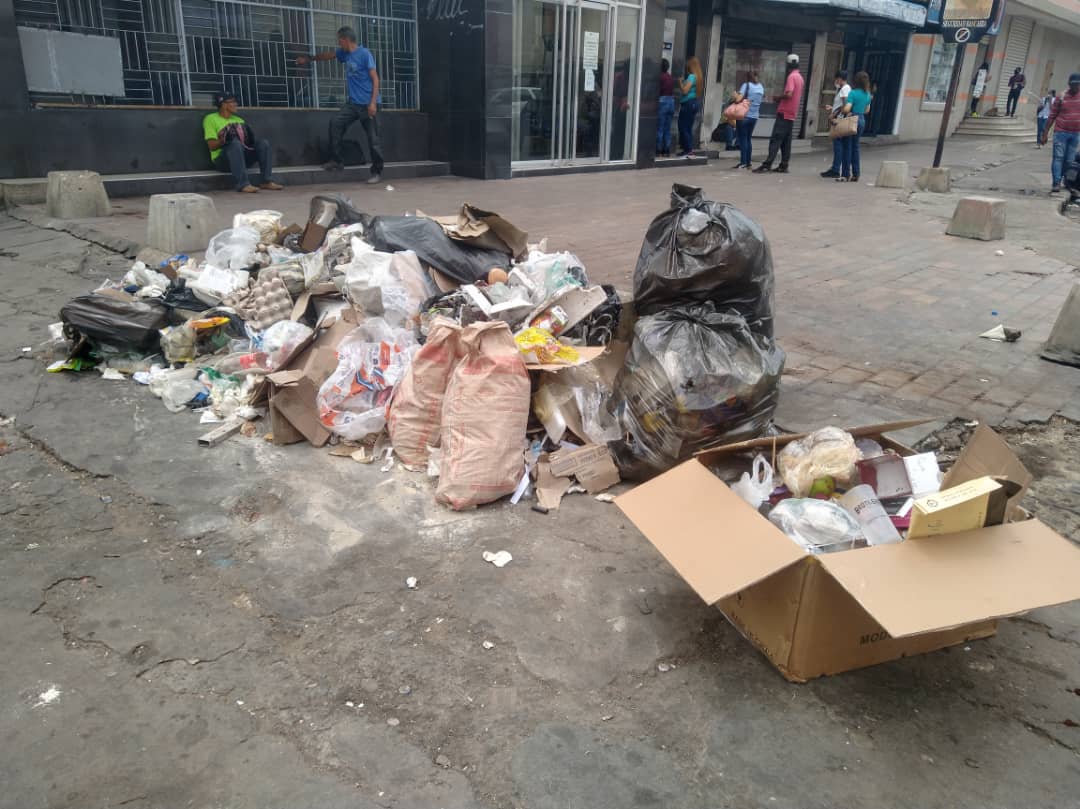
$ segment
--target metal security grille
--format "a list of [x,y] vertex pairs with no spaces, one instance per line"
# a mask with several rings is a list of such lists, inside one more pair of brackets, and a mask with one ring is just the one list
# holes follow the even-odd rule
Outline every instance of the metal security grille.
[[336,30],[346,25],[357,31],[359,42],[372,51],[380,73],[383,106],[394,109],[415,109],[418,105],[415,0],[276,0],[267,3],[250,0],[14,0],[17,25],[115,37],[119,40],[123,60],[125,93],[123,97],[86,96],[58,93],[31,93],[33,102],[209,107],[211,95],[220,88],[235,93],[243,107],[334,107],[344,100],[344,71],[336,61],[298,67],[295,57],[336,47]]

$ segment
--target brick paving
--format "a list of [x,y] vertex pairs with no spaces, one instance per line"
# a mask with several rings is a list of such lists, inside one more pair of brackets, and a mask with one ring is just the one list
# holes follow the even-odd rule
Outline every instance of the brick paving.
[[[727,160],[701,166],[481,182],[454,178],[394,182],[395,189],[335,186],[302,188],[254,199],[226,193],[214,195],[224,227],[236,210],[271,206],[300,221],[306,218],[307,201],[315,192],[348,193],[359,208],[376,213],[449,212],[464,200],[497,211],[555,247],[580,255],[593,281],[611,283],[628,297],[636,258],[647,223],[664,207],[673,181],[701,185],[710,198],[734,203],[763,224],[772,245],[776,272],[776,332],[789,357],[779,417],[784,426],[800,428],[835,419],[846,424],[911,415],[977,418],[992,424],[1044,421],[1056,413],[1080,420],[1080,369],[1051,364],[1037,357],[1069,289],[1080,280],[1078,269],[1060,258],[1080,255],[1080,226],[1058,216],[1052,202],[1043,197],[1009,196],[1009,220],[1022,222],[1004,241],[985,243],[945,236],[943,216],[963,191],[940,197],[822,181],[816,176],[826,156],[802,155],[788,176],[729,171]],[[113,218],[87,221],[96,228],[138,241],[144,235],[146,200],[119,200]],[[867,149],[865,178],[874,178],[879,160],[921,156],[929,145]],[[1044,162],[1044,154],[1015,148],[1004,157],[1028,177]],[[1023,338],[1013,345],[981,339],[977,335],[999,323],[1023,330]],[[974,173],[986,159],[973,147],[958,158]]]

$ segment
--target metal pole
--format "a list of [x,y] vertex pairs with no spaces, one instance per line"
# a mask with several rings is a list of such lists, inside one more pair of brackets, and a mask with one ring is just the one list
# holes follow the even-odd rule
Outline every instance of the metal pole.
[[940,167],[941,160],[952,109],[956,98],[966,45],[957,43],[952,72],[948,89],[937,142],[933,164],[934,169]]

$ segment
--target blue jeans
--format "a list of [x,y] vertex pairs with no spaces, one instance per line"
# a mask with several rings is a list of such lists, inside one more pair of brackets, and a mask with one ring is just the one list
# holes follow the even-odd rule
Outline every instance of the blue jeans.
[[1041,145],[1042,135],[1046,128],[1047,118],[1037,117],[1037,134],[1036,143]]
[[1080,146],[1080,132],[1069,132],[1055,131],[1053,145],[1052,170],[1053,186],[1059,187],[1062,182],[1065,166],[1075,159],[1077,151]]
[[679,144],[683,153],[693,152],[694,146],[693,128],[699,107],[698,99],[683,100],[680,108],[678,121],[679,129]]
[[861,172],[860,159],[860,138],[865,128],[865,115],[858,114],[858,126],[856,134],[843,138],[837,139],[842,143],[841,150],[841,168],[840,173],[842,177],[859,177]]
[[238,139],[234,139],[224,145],[219,155],[213,162],[214,168],[221,172],[231,173],[234,181],[235,189],[239,191],[245,187],[253,184],[250,179],[246,168],[257,162],[261,172],[260,184],[266,184],[273,181],[272,170],[272,150],[268,141],[264,139],[257,140],[253,150],[245,149]]
[[736,132],[740,149],[740,164],[745,165],[749,165],[752,160],[752,135],[758,119],[749,117],[737,122],[736,127]]
[[672,125],[675,107],[673,96],[660,96],[659,101],[659,111],[656,149],[658,153],[669,154],[671,150],[672,140]]
[[844,153],[844,147],[845,138],[835,138],[832,140],[833,152],[833,162],[830,171],[835,174],[839,175],[841,171]]

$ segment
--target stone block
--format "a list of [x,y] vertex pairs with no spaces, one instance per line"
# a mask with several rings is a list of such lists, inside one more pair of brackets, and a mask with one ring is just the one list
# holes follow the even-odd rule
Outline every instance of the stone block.
[[983,240],[999,240],[1004,238],[1006,221],[1005,200],[978,196],[960,198],[946,232],[947,234],[967,238]]
[[907,161],[883,161],[880,167],[876,182],[876,187],[906,189],[908,181],[909,167]]
[[919,190],[937,193],[948,193],[951,188],[951,173],[948,167],[925,167],[920,170],[920,173],[916,181],[916,186]]
[[1067,297],[1041,354],[1043,358],[1056,362],[1077,366],[1080,366],[1080,283],[1076,283]]
[[48,216],[61,219],[76,219],[108,216],[110,212],[110,203],[101,178],[97,172],[87,171],[54,171],[47,174],[46,205]]
[[216,208],[212,199],[203,195],[190,193],[152,195],[149,203],[147,246],[171,255],[182,253],[205,250],[211,237],[218,232]]

